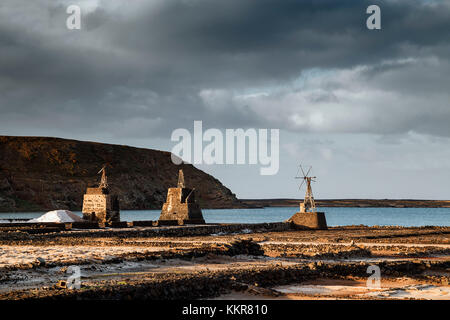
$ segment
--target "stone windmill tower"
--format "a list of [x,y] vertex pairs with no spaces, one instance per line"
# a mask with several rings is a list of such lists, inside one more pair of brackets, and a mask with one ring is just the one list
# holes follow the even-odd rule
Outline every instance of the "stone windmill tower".
[[315,182],[317,177],[313,176],[308,176],[312,168],[311,166],[306,173],[304,171],[301,165],[299,167],[299,171],[301,170],[303,175],[301,176],[300,177],[297,173],[296,179],[302,179],[302,182],[299,187],[299,191],[306,182],[306,191],[304,200],[300,205],[300,212],[315,212],[317,211],[312,191],[311,182]]
[[184,173],[182,169],[179,169],[178,183],[176,188],[169,188],[166,201],[163,206],[158,223],[161,224],[204,224],[205,222],[203,218],[201,209],[195,199],[195,189],[190,189],[185,186]]
[[86,194],[84,195],[82,212],[83,214],[83,219],[92,222],[98,222],[102,224],[108,224],[120,221],[120,215],[119,200],[117,195],[110,194],[110,190],[108,185],[105,165],[97,174],[102,174],[100,183],[98,187],[91,188],[87,188]]
[[[306,184],[306,191],[304,201],[300,203],[300,211],[296,213],[289,219],[286,221],[292,223],[294,227],[304,229],[327,229],[327,225],[325,216],[325,212],[318,212],[316,207],[315,202],[312,191],[311,182],[315,182],[316,176],[308,176],[312,168],[311,166],[306,173],[300,164],[297,176],[294,178],[303,180],[299,187],[301,191],[302,186]],[[301,170],[302,175],[298,175]]]

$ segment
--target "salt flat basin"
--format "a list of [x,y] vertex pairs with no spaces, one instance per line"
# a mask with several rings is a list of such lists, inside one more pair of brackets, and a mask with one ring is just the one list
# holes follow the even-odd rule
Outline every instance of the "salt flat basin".
[[380,298],[408,299],[429,299],[450,300],[450,286],[421,285],[413,285],[397,289],[378,292],[374,292],[368,293],[368,296]]
[[282,293],[289,294],[309,294],[313,295],[318,294],[322,295],[325,294],[331,294],[344,291],[357,291],[362,292],[371,291],[371,289],[365,287],[357,286],[330,285],[287,285],[289,286],[284,286],[273,288],[275,290]]
[[47,247],[35,246],[0,246],[0,267],[11,265],[23,264],[35,262],[37,258],[42,258],[48,263],[62,263],[75,262],[73,263],[107,260],[118,255],[131,253],[135,252],[140,253],[168,250],[170,248],[158,247],[154,248],[150,247],[136,247],[130,246],[126,247],[120,246],[88,246],[84,247],[56,245],[56,246]]
[[429,247],[450,248],[450,244],[434,244],[412,243],[400,243],[402,242],[396,243],[394,242],[384,243],[354,242],[353,243],[337,242],[323,242],[317,243],[319,242],[303,241],[302,242],[296,241],[289,241],[291,242],[283,241],[264,241],[260,244],[280,244],[303,245],[326,245],[347,246],[351,246],[355,245],[371,247],[397,246],[404,247],[423,247],[421,248]]
[[351,297],[386,299],[409,299],[450,300],[450,286],[446,285],[441,286],[437,285],[416,283],[413,279],[403,278],[405,279],[381,279],[381,285],[379,288],[367,286],[364,280],[357,281],[326,279],[322,279],[316,283],[298,284],[278,286],[271,289],[284,294],[288,297],[297,295],[304,296],[327,296],[331,298],[342,298]]

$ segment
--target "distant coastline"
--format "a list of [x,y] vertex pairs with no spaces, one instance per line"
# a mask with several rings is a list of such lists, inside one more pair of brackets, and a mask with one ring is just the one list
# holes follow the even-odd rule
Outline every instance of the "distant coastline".
[[[386,207],[409,208],[450,208],[450,200],[429,200],[407,199],[316,199],[316,205],[320,207]],[[297,207],[302,199],[240,199],[244,207]]]
[[[450,200],[430,200],[408,199],[316,199],[316,207],[368,208],[450,208]],[[214,208],[206,206],[202,206],[202,209],[253,209],[275,207],[299,207],[299,203],[304,199],[291,199],[276,198],[272,199],[240,199],[229,206],[225,206]],[[49,211],[44,209],[26,210],[1,210],[0,206],[0,213],[9,213],[40,212]],[[121,210],[161,210],[157,207],[139,208],[132,208],[128,207]],[[71,208],[72,211],[81,211],[81,208]]]

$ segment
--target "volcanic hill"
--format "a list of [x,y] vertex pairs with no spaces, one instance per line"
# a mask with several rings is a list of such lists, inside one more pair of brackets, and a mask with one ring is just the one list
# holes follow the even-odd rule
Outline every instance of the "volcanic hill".
[[170,152],[160,151],[126,146],[43,137],[22,137],[0,136],[0,211],[35,211],[59,209],[81,210],[83,195],[88,186],[96,186],[101,178],[97,173],[104,164],[108,165],[108,181],[112,192],[119,194],[121,209],[160,209],[165,200],[168,188],[177,186],[178,169],[183,169],[187,186],[196,189],[196,199],[203,208],[229,208],[242,206],[233,193],[212,176],[188,164],[176,165],[172,163]]

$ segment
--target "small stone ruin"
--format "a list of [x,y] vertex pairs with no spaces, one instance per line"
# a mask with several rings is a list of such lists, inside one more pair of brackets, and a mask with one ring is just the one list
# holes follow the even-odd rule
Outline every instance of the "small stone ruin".
[[183,170],[179,170],[178,184],[176,188],[169,188],[166,201],[163,206],[159,220],[159,222],[175,222],[180,225],[185,224],[205,224],[200,206],[198,204],[195,199],[195,189],[186,188],[184,178]]
[[83,219],[92,222],[96,222],[104,224],[108,224],[120,221],[120,211],[119,200],[117,195],[110,194],[110,190],[107,182],[106,169],[104,166],[99,173],[102,172],[102,176],[101,181],[98,187],[91,188],[87,188],[86,194],[84,195],[82,212],[83,214]]

